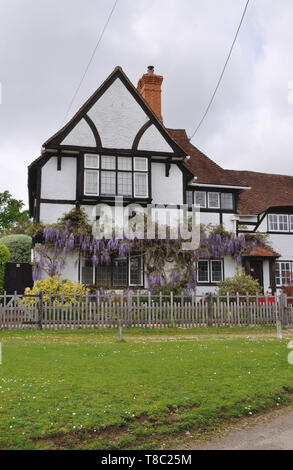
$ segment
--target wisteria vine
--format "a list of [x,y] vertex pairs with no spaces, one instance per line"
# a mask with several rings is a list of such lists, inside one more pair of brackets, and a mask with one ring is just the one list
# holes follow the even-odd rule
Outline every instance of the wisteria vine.
[[228,255],[232,256],[239,266],[242,261],[243,255],[258,245],[264,245],[264,241],[260,238],[248,238],[244,236],[238,237],[231,233],[224,230],[222,226],[212,227],[201,227],[200,247],[194,251],[185,251],[181,249],[181,239],[174,239],[167,238],[163,240],[156,238],[151,240],[145,239],[95,239],[91,233],[90,226],[76,223],[77,210],[84,223],[86,215],[79,210],[75,209],[60,221],[59,225],[48,227],[43,227],[41,231],[41,242],[35,244],[34,255],[33,277],[35,281],[40,279],[44,270],[49,276],[60,275],[65,266],[66,258],[69,253],[77,252],[76,263],[81,259],[89,258],[94,266],[108,264],[113,256],[124,257],[130,254],[143,256],[149,287],[152,291],[159,290],[171,284],[177,284],[181,289],[190,290],[196,290],[196,262],[201,259],[220,259]]

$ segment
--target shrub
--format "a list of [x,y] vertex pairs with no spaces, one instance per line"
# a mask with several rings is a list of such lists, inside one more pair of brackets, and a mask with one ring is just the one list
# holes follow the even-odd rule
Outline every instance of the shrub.
[[[84,295],[88,290],[86,287],[78,282],[74,282],[67,280],[61,282],[56,274],[55,276],[46,278],[45,280],[36,281],[32,289],[28,287],[24,290],[26,295],[35,295],[42,291],[44,295],[43,299],[45,302],[50,300],[48,294],[57,295],[51,299],[56,304],[61,304],[61,294],[64,293],[63,302],[65,304],[72,303],[74,300],[74,295],[80,296]],[[34,303],[36,299],[32,298],[27,298],[27,303]]]
[[247,293],[250,295],[254,295],[261,292],[261,288],[257,280],[253,279],[250,275],[245,274],[244,269],[236,273],[232,278],[228,278],[225,280],[218,283],[219,295],[222,296],[226,296],[227,294],[234,295],[238,293],[241,295],[246,295]]
[[10,253],[8,248],[4,245],[0,245],[0,295],[2,295],[4,288],[4,284],[5,268],[5,264],[9,261],[10,257]]
[[31,254],[32,240],[30,236],[24,235],[8,235],[0,239],[0,243],[4,245],[9,249],[10,253],[10,261],[19,263],[24,262],[31,262]]

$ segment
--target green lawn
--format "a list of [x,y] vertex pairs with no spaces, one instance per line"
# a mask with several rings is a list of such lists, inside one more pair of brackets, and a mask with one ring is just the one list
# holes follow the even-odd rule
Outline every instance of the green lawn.
[[289,402],[293,386],[293,367],[287,363],[287,341],[263,336],[275,331],[270,328],[249,329],[245,328],[213,329],[130,330],[125,332],[126,342],[118,343],[116,331],[79,330],[75,331],[0,331],[2,346],[3,363],[0,367],[0,449],[44,449],[65,448],[111,449],[156,448],[171,440],[187,438],[186,434],[198,435],[209,431],[226,421]]

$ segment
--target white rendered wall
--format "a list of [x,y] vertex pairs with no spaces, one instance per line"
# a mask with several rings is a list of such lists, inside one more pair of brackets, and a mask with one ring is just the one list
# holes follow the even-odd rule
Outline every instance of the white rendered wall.
[[143,150],[169,152],[173,152],[172,148],[169,145],[158,130],[154,125],[151,125],[146,131],[143,135],[140,141],[138,146],[138,150]]
[[100,135],[103,147],[122,149],[131,149],[135,137],[140,128],[150,119],[148,117],[119,78],[118,77],[88,112],[89,117],[92,119]]
[[179,167],[175,164],[171,164],[169,175],[169,177],[165,177],[165,164],[153,162],[151,167],[152,173],[152,204],[183,204],[183,177],[182,172]]
[[76,200],[76,158],[68,157],[62,157],[61,168],[60,172],[57,169],[57,157],[53,155],[42,168],[41,183],[41,199],[53,199]]
[[285,235],[287,234],[270,234],[269,237],[269,241],[274,251],[275,251],[281,255],[280,259],[289,260],[293,260],[293,235],[291,234]]
[[86,146],[87,147],[96,147],[96,143],[95,138],[92,131],[87,122],[83,118],[81,120],[61,143],[63,145]]
[[40,221],[44,223],[45,224],[49,224],[56,223],[58,218],[61,217],[75,207],[74,205],[64,204],[57,204],[41,203],[40,206]]
[[200,215],[200,223],[204,225],[212,224],[215,225],[219,225],[220,223],[220,217],[219,213],[214,213],[202,212],[201,210]]
[[223,213],[223,225],[225,229],[226,230],[231,232],[236,233],[236,225],[235,214],[227,214]]
[[78,256],[78,252],[72,252],[74,253],[69,253],[66,257],[66,262],[61,274],[60,275],[60,279],[63,280],[69,280],[75,282],[79,280],[79,267]]

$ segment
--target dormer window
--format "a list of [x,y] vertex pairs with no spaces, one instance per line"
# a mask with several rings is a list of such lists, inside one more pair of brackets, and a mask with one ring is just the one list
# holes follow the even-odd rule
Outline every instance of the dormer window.
[[288,221],[289,217],[288,215],[278,214],[269,214],[268,221],[268,227],[269,231],[276,232],[288,232],[289,230],[289,225]]
[[113,156],[103,155],[85,154],[84,159],[84,192],[85,196],[122,196],[136,198],[146,198],[149,196],[148,159],[143,157]]
[[234,194],[231,192],[219,192],[215,191],[193,190],[186,190],[186,203],[190,209],[193,204],[200,207],[200,209],[209,209],[223,211],[234,211]]

